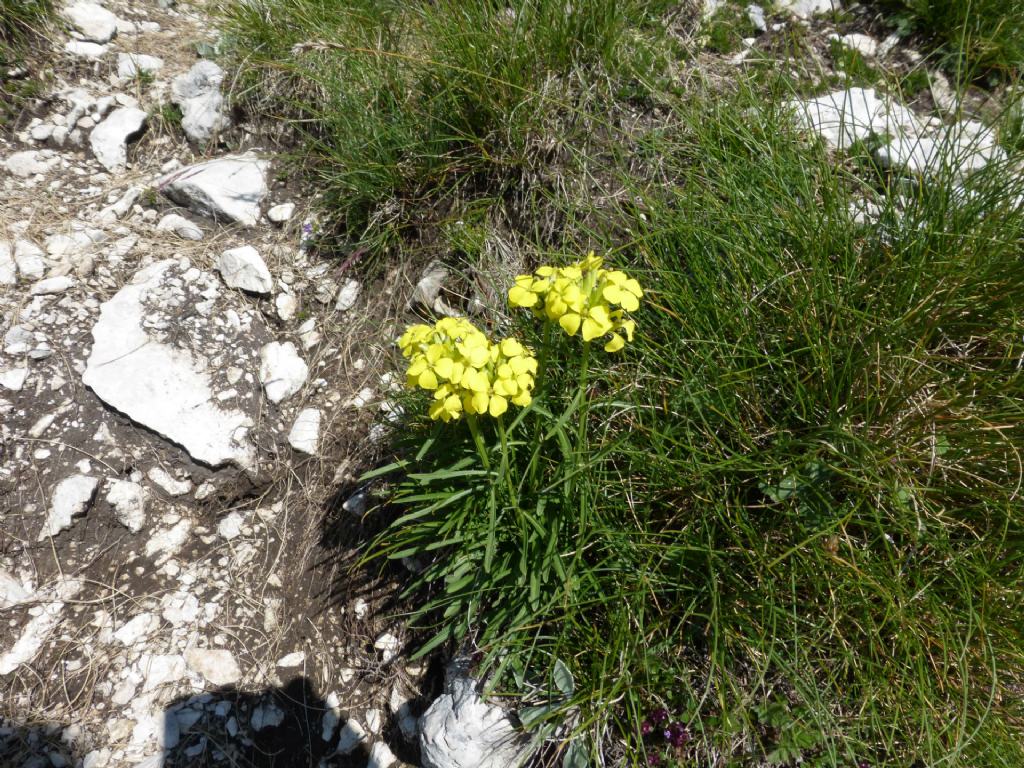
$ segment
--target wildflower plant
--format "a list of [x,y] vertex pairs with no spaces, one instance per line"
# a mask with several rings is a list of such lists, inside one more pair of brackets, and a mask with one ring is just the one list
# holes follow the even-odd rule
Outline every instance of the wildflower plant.
[[[422,431],[410,430],[412,456],[370,474],[403,473],[391,500],[402,513],[380,537],[374,552],[396,558],[414,556],[429,562],[408,592],[431,587],[433,596],[414,613],[420,624],[432,616],[434,634],[419,649],[420,655],[448,640],[461,640],[472,632],[477,645],[491,652],[526,631],[531,619],[571,599],[575,574],[585,572],[595,496],[587,478],[607,457],[607,447],[591,448],[588,430],[591,395],[587,382],[592,342],[603,340],[604,351],[617,354],[634,338],[635,322],[629,315],[639,308],[643,292],[637,280],[618,270],[605,268],[603,260],[592,253],[566,266],[548,265],[516,278],[507,296],[512,309],[529,308],[533,314],[511,313],[517,333],[494,338],[465,318],[447,318],[409,326],[397,341],[406,362],[406,385],[413,392],[428,396],[423,408],[407,408],[409,415],[423,414]],[[523,659],[505,652],[500,663],[508,670],[525,672]],[[539,666],[552,670],[555,659],[548,656]]]

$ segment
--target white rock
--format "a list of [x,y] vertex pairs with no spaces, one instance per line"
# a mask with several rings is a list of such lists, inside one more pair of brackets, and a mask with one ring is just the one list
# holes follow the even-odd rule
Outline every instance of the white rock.
[[171,213],[164,216],[155,227],[159,231],[170,231],[182,238],[195,241],[203,240],[204,235],[203,230],[195,223],[180,215]]
[[435,700],[420,719],[420,741],[421,761],[424,768],[511,768],[522,765],[528,755],[529,743],[514,727],[505,712],[499,707],[488,704],[477,694],[473,680],[460,676],[452,676],[446,683],[445,693]]
[[327,742],[332,739],[340,721],[341,717],[341,702],[337,692],[331,691],[327,696],[325,700],[325,709],[322,721],[322,727],[321,732],[323,741]]
[[857,141],[864,141],[876,135],[919,135],[922,129],[920,121],[913,112],[878,95],[874,89],[850,88],[803,101],[798,100],[789,102],[798,120],[808,130],[822,138],[831,149],[847,149]]
[[142,109],[128,107],[121,107],[110,113],[90,134],[90,144],[96,158],[108,171],[117,172],[124,170],[127,160],[127,143],[130,138],[140,132],[146,123],[147,115]]
[[254,731],[259,731],[269,727],[275,727],[279,725],[284,721],[285,713],[273,701],[267,701],[254,708],[250,721],[250,725]]
[[133,78],[140,72],[152,74],[161,70],[164,64],[163,60],[158,57],[143,54],[125,53],[118,53],[118,76],[124,78]]
[[152,339],[143,325],[148,311],[144,300],[149,291],[160,284],[175,261],[165,260],[141,269],[127,285],[101,307],[99,320],[91,331],[95,341],[82,379],[102,400],[133,419],[185,448],[193,458],[212,466],[233,462],[244,468],[251,468],[256,456],[247,434],[253,420],[242,411],[229,409],[214,401],[208,364],[187,351]]
[[14,259],[21,277],[33,280],[41,278],[45,274],[46,268],[46,263],[43,257],[43,252],[39,247],[27,240],[16,240],[14,246]]
[[0,286],[11,286],[17,283],[17,271],[15,262],[12,255],[11,245],[5,241],[0,241]]
[[267,213],[267,217],[272,223],[279,224],[283,224],[292,218],[296,207],[294,203],[289,202],[277,205],[270,208]]
[[298,392],[305,382],[308,374],[308,367],[298,355],[295,346],[290,342],[271,342],[261,348],[260,354],[261,362],[259,373],[260,380],[264,387],[268,399],[274,403],[278,403]]
[[345,311],[351,309],[356,303],[360,290],[361,286],[359,282],[353,279],[347,279],[338,292],[335,307],[338,311]]
[[144,191],[142,187],[137,186],[133,186],[128,188],[124,194],[114,203],[101,210],[98,215],[100,221],[106,223],[111,223],[119,219],[124,217],[136,202]]
[[382,660],[386,663],[395,657],[401,649],[401,642],[397,637],[390,633],[385,632],[374,641],[374,648],[381,652]]
[[0,386],[11,391],[20,391],[24,385],[28,375],[28,368],[22,367],[17,367],[0,370]]
[[879,46],[879,41],[869,35],[861,33],[852,33],[840,36],[835,34],[830,35],[830,39],[836,40],[846,47],[855,51],[867,58],[873,58],[878,54]]
[[192,484],[190,480],[178,480],[162,468],[157,466],[150,469],[147,473],[148,478],[168,495],[172,497],[182,496],[189,493],[192,488]]
[[275,307],[278,315],[282,320],[287,321],[293,319],[298,309],[298,302],[296,298],[290,294],[284,293],[280,293],[275,298]]
[[41,280],[34,284],[30,290],[30,294],[34,296],[45,295],[52,295],[62,293],[75,285],[75,280],[66,275],[62,275]]
[[340,731],[336,748],[336,753],[340,755],[346,755],[350,754],[358,748],[367,738],[366,732],[356,720],[349,718],[342,727]]
[[160,564],[176,554],[188,539],[191,532],[192,524],[188,519],[182,519],[169,528],[158,530],[150,536],[146,544],[145,552],[148,557],[153,557]]
[[753,27],[759,32],[767,32],[767,25],[764,10],[762,6],[755,4],[749,4],[746,9],[747,15]]
[[241,535],[244,518],[238,511],[230,513],[222,518],[218,524],[218,532],[225,540],[232,540]]
[[790,12],[800,18],[807,18],[819,14],[832,13],[830,12],[841,10],[842,6],[840,0],[779,0],[779,7]]
[[49,139],[53,132],[54,126],[48,123],[44,123],[33,127],[30,131],[30,136],[34,141],[43,142]]
[[224,219],[252,227],[258,223],[260,215],[260,203],[267,193],[266,175],[269,168],[269,162],[248,154],[222,158],[187,167],[161,178],[158,183],[160,190],[171,199],[201,214],[220,219]]
[[180,75],[173,80],[171,88],[171,100],[182,109],[182,127],[188,137],[197,142],[208,142],[214,135],[230,126],[230,120],[224,109],[224,100],[219,89],[224,78],[224,72],[216,63],[204,59],[194,64],[187,74]]
[[185,652],[185,658],[188,668],[199,674],[214,686],[223,686],[235,684],[241,679],[241,671],[233,654],[225,649],[201,648],[192,648]]
[[144,677],[143,691],[152,691],[164,685],[176,682],[186,675],[186,663],[182,656],[177,654],[152,654],[142,657],[139,665]]
[[59,159],[51,150],[27,150],[12,154],[5,160],[5,166],[12,175],[25,178],[38,174],[45,174],[59,163]]
[[273,279],[265,263],[255,248],[250,245],[246,245],[225,251],[219,257],[216,267],[229,287],[237,288],[259,294],[269,294],[273,288]]
[[29,601],[32,597],[32,593],[24,587],[21,581],[5,570],[0,567],[0,610],[8,609],[15,606]]
[[128,621],[113,632],[113,638],[124,645],[130,647],[135,645],[144,640],[160,628],[160,620],[153,613],[141,613]]
[[145,490],[140,484],[125,480],[112,480],[105,499],[113,506],[116,519],[133,533],[139,532],[145,524],[146,518],[145,512],[146,496]]
[[875,150],[875,158],[882,167],[895,169],[923,177],[951,176],[964,177],[983,168],[991,162],[1005,160],[1005,152],[997,143],[994,133],[979,124],[962,123],[948,129],[935,137],[919,137],[897,136]]
[[193,624],[200,615],[201,607],[197,598],[191,593],[180,590],[172,593],[165,594],[161,601],[161,615],[165,621],[176,627]]
[[293,449],[310,455],[316,455],[319,438],[321,419],[321,413],[319,409],[313,408],[305,408],[298,414],[288,435],[288,441]]
[[281,668],[290,668],[302,666],[305,660],[305,653],[302,651],[298,651],[287,654],[277,662],[277,666]]
[[0,655],[0,676],[9,674],[23,664],[30,662],[43,646],[47,638],[59,623],[65,604],[61,599],[42,605],[41,610],[25,625],[17,639],[6,652]]
[[382,741],[378,741],[372,746],[367,763],[367,768],[389,768],[397,762],[397,758],[391,751],[387,744]]
[[[103,56],[108,50],[108,46],[86,41],[71,40],[64,43],[64,50],[69,54],[76,57],[88,59],[97,59]],[[66,136],[66,127],[63,134]],[[63,144],[62,140],[59,144]]]
[[99,43],[107,43],[117,35],[118,18],[108,10],[97,4],[86,0],[78,0],[72,4],[65,6],[60,13],[73,25],[84,40]]
[[53,491],[48,516],[37,538],[40,542],[50,536],[54,536],[71,526],[73,518],[85,513],[95,493],[98,483],[97,478],[80,475],[74,475],[59,482]]

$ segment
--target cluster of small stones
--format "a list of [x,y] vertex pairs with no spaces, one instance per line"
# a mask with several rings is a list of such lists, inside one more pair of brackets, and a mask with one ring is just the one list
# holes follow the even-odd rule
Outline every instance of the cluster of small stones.
[[[404,683],[362,684],[363,668],[400,664],[400,627],[362,637],[321,636],[316,644],[289,634],[286,553],[295,516],[286,498],[252,500],[245,493],[294,466],[323,456],[331,422],[377,405],[395,385],[388,376],[349,393],[319,374],[335,351],[323,325],[359,311],[366,300],[358,281],[333,277],[307,250],[311,225],[297,216],[305,201],[274,192],[271,157],[257,149],[196,161],[196,148],[217,150],[217,135],[232,128],[220,89],[223,74],[212,61],[172,63],[187,43],[205,34],[198,11],[171,0],[70,0],[61,8],[69,36],[43,111],[14,136],[0,137],[0,367],[0,623],[0,755],[20,724],[4,717],[63,720],[63,739],[84,768],[150,767],[201,758],[229,766],[283,716],[270,688],[309,670],[331,669],[322,717],[323,766],[332,766],[360,748],[376,768],[399,764],[387,740],[418,740],[415,692]],[[83,711],[45,712],[23,681],[52,675],[91,686]],[[166,103],[178,104],[189,144],[151,130],[150,118]],[[238,703],[216,693],[225,686],[268,693]],[[366,601],[336,608],[371,627]],[[40,741],[39,765],[66,765]],[[365,439],[380,439],[387,427],[378,422]],[[415,680],[424,670],[407,666],[402,678]],[[365,500],[351,503],[353,514],[365,512]],[[385,736],[387,722],[398,724],[397,734]],[[213,728],[229,740],[206,738]]]

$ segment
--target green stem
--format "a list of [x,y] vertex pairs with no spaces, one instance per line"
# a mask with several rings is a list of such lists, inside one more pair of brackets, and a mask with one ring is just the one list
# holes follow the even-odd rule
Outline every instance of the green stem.
[[502,465],[500,471],[505,477],[507,488],[509,493],[510,501],[513,505],[518,506],[517,500],[517,496],[511,475],[511,468],[512,464],[509,452],[506,429],[504,423],[504,418],[500,416],[496,419],[502,448]]
[[[551,345],[551,330],[552,322],[549,318],[544,320],[542,341],[538,361],[538,371],[533,394],[534,398],[542,397],[543,391],[546,381],[546,372],[549,349]],[[541,417],[537,414],[533,420],[533,432],[531,441],[530,462],[527,474],[531,490],[536,487],[536,478],[540,463],[539,456],[540,439],[543,426]]]
[[491,468],[490,462],[482,436],[480,433],[479,426],[474,414],[467,414],[467,422],[480,458],[485,469],[489,471]]
[[578,390],[580,399],[579,417],[576,450],[577,450],[577,466],[578,466],[585,450],[585,444],[587,433],[587,422],[589,407],[589,400],[587,391],[590,351],[591,343],[586,341],[583,345],[583,351],[580,369]]

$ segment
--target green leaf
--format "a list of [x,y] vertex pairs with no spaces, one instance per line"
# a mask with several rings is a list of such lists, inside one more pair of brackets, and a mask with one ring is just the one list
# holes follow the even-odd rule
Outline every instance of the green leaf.
[[575,683],[572,673],[561,659],[556,659],[552,673],[553,681],[558,690],[567,698],[571,698],[575,691]]
[[571,741],[562,761],[563,768],[588,768],[590,761],[588,751],[582,738],[576,738]]

